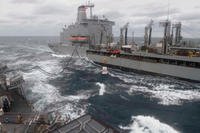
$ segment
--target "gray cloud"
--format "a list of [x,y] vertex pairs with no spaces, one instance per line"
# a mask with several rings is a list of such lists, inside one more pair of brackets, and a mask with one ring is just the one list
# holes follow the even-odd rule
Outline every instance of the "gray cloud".
[[21,13],[20,15],[15,13],[9,13],[8,15],[9,17],[14,19],[17,20],[32,20],[37,19],[37,16],[32,14],[22,15]]
[[38,0],[11,0],[11,2],[16,3],[38,3],[40,1]]
[[1,19],[0,20],[0,24],[6,24],[10,22],[9,20]]
[[[0,23],[1,27],[0,34],[11,34],[11,30],[15,34],[41,34],[52,34],[59,35],[59,31],[63,25],[73,23],[76,19],[77,11],[77,7],[81,4],[85,3],[81,0],[42,0],[8,0],[2,1],[0,0]],[[113,30],[115,35],[119,35],[119,30],[126,22],[130,22],[129,35],[134,30],[136,35],[140,35],[143,36],[144,26],[148,24],[151,18],[155,21],[154,29],[154,36],[158,33],[162,32],[163,28],[158,26],[159,21],[165,20],[167,17],[167,13],[168,9],[166,1],[150,0],[145,2],[140,0],[124,0],[126,1],[118,0],[113,1],[111,0],[95,0],[95,4],[94,13],[100,15],[100,19],[104,15],[110,20],[114,20],[116,24]],[[199,36],[196,31],[197,27],[200,27],[200,5],[199,7],[200,2],[196,0],[195,2],[190,2],[187,0],[181,0],[181,4],[179,6],[179,1],[171,1],[170,8],[170,18],[174,21],[183,21],[183,25],[184,24],[192,28],[198,37]],[[39,31],[43,28],[42,32]],[[9,28],[9,31],[5,30]],[[52,29],[49,32],[48,29]],[[21,30],[18,28],[22,28]]]
[[[150,10],[146,9],[145,11],[145,9],[140,12],[133,13],[132,15],[135,16],[145,16],[154,18],[163,16],[167,16],[168,15],[168,11],[167,10],[163,10],[163,8],[153,8]],[[169,14],[170,15],[178,14],[179,12],[179,10],[174,8],[172,9],[170,9]]]
[[123,14],[117,11],[108,11],[110,12],[105,12],[104,14],[107,18],[116,20],[117,19],[118,19],[124,16]]
[[58,14],[67,14],[67,12],[68,10],[63,8],[50,6],[41,6],[41,7],[35,10],[35,14],[47,15]]
[[195,21],[197,20],[198,22],[200,19],[200,13],[198,12],[199,13],[195,12],[190,12],[192,13],[180,14],[179,15],[177,18],[183,21],[188,21],[186,20]]
[[60,4],[61,3],[54,4],[50,3],[52,4],[46,4],[38,5],[34,10],[33,14],[40,15],[68,15],[69,11],[71,8],[66,5]]

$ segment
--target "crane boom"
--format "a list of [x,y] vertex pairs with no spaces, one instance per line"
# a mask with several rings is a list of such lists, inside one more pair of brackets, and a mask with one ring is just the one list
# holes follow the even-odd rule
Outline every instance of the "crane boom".
[[[127,45],[127,34],[128,30],[129,22],[127,23],[121,28],[120,29],[120,44],[122,48],[122,45],[125,45],[123,44]],[[124,43],[124,38],[123,33],[125,30],[125,41]]]
[[152,27],[153,25],[153,20],[150,20],[149,25],[148,23],[145,27],[145,30],[144,43],[146,47],[150,45],[151,43]]

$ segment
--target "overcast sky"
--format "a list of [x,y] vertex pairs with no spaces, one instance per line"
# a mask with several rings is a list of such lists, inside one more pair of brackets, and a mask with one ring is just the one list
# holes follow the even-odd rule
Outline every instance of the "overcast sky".
[[[143,36],[144,27],[152,18],[154,21],[153,36],[161,36],[163,28],[159,26],[159,21],[167,20],[168,8],[169,7],[170,11],[170,18],[172,22],[176,22],[181,21],[183,25],[183,35],[186,37],[200,37],[200,0],[169,0],[169,6],[168,6],[168,0],[91,0],[95,5],[94,14],[102,16],[103,15],[109,19],[115,21],[115,25],[113,31],[115,35],[119,35],[119,27],[124,25],[126,22],[130,22],[129,31],[130,36],[134,30],[136,36]],[[86,4],[86,0],[0,0],[0,36],[21,36],[28,35],[32,36],[49,35],[59,35],[60,30],[65,24],[67,25],[75,22],[76,18],[77,11],[77,7],[82,4]]]

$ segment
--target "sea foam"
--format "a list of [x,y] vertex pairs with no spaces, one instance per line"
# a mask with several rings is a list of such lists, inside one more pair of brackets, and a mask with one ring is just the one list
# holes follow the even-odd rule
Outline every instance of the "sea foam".
[[95,84],[98,85],[100,87],[99,92],[100,97],[101,96],[104,95],[105,91],[106,92],[105,88],[106,88],[105,84],[101,83],[100,84],[99,82]]
[[132,116],[132,123],[130,125],[123,127],[124,126],[120,126],[120,128],[126,130],[130,130],[130,133],[179,133],[179,131],[177,131],[172,127],[166,124],[161,122],[155,118],[151,116],[145,116],[140,115],[136,116]]

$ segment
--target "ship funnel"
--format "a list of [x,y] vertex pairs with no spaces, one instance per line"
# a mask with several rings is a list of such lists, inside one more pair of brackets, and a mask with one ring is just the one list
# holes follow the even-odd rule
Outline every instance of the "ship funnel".
[[77,22],[81,22],[85,19],[87,19],[86,11],[87,7],[83,5],[78,7],[77,21]]

